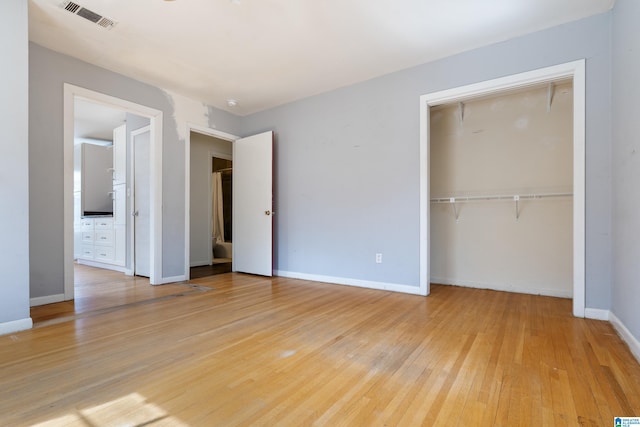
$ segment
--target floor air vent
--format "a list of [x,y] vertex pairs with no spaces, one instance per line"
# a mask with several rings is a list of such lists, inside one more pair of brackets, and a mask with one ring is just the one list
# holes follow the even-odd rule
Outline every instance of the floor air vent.
[[109,18],[103,16],[95,12],[83,7],[75,2],[70,1],[66,1],[61,4],[62,8],[74,14],[84,18],[104,28],[109,29],[115,26],[116,22]]

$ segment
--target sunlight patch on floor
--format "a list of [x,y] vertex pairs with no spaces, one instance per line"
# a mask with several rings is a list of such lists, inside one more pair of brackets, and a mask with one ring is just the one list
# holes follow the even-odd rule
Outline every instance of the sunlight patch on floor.
[[35,425],[32,427],[56,427],[60,426],[71,427],[94,427],[127,426],[131,427],[142,426],[165,426],[188,427],[188,425],[171,416],[159,406],[146,402],[145,398],[136,392],[106,403],[85,409],[78,410],[76,414],[70,414]]

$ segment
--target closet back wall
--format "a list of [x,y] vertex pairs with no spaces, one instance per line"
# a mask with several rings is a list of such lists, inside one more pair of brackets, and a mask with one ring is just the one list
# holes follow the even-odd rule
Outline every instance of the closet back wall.
[[[547,85],[465,102],[461,111],[458,104],[441,106],[431,110],[431,138],[430,157],[431,199],[470,196],[518,195],[572,193],[573,161],[572,128],[572,89],[570,81],[553,85],[551,105],[548,109],[549,93]],[[473,201],[457,203],[458,221],[451,203],[431,203],[431,282],[566,297],[572,297],[572,198],[568,196],[519,200],[519,218],[516,218],[516,203],[512,200]]]

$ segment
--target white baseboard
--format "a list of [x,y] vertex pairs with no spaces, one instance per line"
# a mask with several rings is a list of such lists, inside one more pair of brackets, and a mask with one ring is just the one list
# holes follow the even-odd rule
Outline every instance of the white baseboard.
[[152,284],[154,285],[161,285],[165,284],[178,282],[185,281],[187,280],[185,275],[179,275],[181,276],[166,277],[160,278],[160,280],[155,283]]
[[585,318],[587,318],[597,320],[602,320],[609,321],[610,319],[611,312],[608,310],[589,308],[585,308]]
[[1,323],[0,324],[0,335],[3,335],[24,330],[31,329],[33,326],[33,320],[29,317],[22,319]]
[[410,294],[421,295],[419,287],[406,285],[371,281],[337,277],[302,273],[279,270],[275,270],[274,273],[275,276],[313,281],[334,284],[352,286],[373,289],[390,291]]
[[613,313],[610,313],[609,320],[622,339],[626,342],[635,358],[640,362],[640,343],[627,328]]
[[49,304],[54,303],[61,302],[65,300],[65,294],[55,294],[53,295],[49,295],[47,296],[30,298],[30,306],[37,306]]
[[114,264],[105,263],[94,261],[83,259],[78,259],[77,262],[79,264],[85,265],[93,267],[112,270],[120,272],[125,273],[127,272],[127,268],[123,266],[114,265]]
[[572,298],[572,290],[566,291],[551,289],[545,289],[522,287],[517,287],[506,285],[491,283],[482,283],[460,280],[450,280],[452,279],[433,277],[435,278],[431,278],[430,283],[474,288],[481,289],[486,289],[527,294],[566,298]]

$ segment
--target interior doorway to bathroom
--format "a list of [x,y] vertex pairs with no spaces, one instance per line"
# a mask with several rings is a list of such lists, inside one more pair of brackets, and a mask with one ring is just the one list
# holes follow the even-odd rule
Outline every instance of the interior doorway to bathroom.
[[192,130],[190,134],[190,234],[190,279],[229,272],[232,268],[232,183],[233,177],[232,142],[201,133]]

